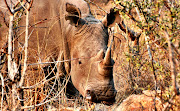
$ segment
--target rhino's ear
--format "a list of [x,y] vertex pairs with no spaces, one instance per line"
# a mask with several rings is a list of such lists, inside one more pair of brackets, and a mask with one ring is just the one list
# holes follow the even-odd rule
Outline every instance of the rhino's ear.
[[103,23],[105,27],[111,27],[115,25],[115,23],[119,23],[121,20],[119,13],[119,11],[114,11],[113,7],[111,10],[110,8],[110,13],[109,13],[102,19],[102,23]]
[[77,26],[81,18],[81,13],[80,9],[75,6],[75,5],[68,3],[66,3],[66,10],[68,13],[65,17],[66,20],[70,20],[70,23],[73,25]]

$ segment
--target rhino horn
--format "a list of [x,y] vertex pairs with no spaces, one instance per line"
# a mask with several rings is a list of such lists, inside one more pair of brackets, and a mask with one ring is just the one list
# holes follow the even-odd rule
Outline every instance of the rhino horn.
[[109,46],[108,48],[105,55],[103,62],[104,65],[109,66],[111,65],[111,48]]
[[106,52],[104,59],[98,64],[98,71],[101,75],[110,76],[108,75],[112,73],[112,66],[113,64],[111,62],[111,48],[109,47]]

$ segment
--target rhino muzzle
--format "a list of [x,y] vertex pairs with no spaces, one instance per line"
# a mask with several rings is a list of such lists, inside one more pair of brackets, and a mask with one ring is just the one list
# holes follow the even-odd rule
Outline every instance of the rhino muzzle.
[[117,92],[115,88],[114,89],[113,74],[113,61],[111,57],[111,51],[110,47],[109,47],[106,52],[105,54],[103,50],[103,49],[99,51],[97,55],[96,54],[96,59],[101,60],[98,64],[98,72],[100,75],[100,76],[104,78],[103,82],[101,81],[100,83],[100,81],[95,84],[91,85],[93,86],[86,87],[85,96],[87,100],[94,102],[103,102],[105,104],[110,105],[114,103],[115,101],[115,97]]
[[86,90],[86,97],[85,95],[86,100],[93,102],[97,102],[95,103],[101,102],[107,105],[112,105],[115,101],[115,99],[117,91],[114,89],[110,89],[112,90],[102,91],[98,91],[98,92],[94,90]]

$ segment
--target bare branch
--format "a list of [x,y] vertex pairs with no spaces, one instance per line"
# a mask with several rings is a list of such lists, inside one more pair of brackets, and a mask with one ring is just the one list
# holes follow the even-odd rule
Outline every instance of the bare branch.
[[[22,9],[23,9],[27,2],[23,1],[21,7],[20,7],[16,9],[11,9],[8,4],[6,0],[4,0],[5,3],[10,13],[10,15],[14,15],[14,14]],[[13,7],[16,8],[20,2],[17,2],[15,6]]]
[[19,4],[21,2],[17,2],[13,8],[15,9]]
[[67,79],[65,84],[58,94],[52,98],[44,102],[34,105],[30,106],[25,106],[21,108],[23,109],[32,108],[40,106],[52,101],[56,98],[62,93],[64,89],[67,85],[68,82],[70,78],[70,76],[68,76],[68,79]]
[[146,23],[147,25],[148,22],[145,16],[145,12],[144,14],[143,10],[140,5],[138,1],[137,0],[133,0],[135,4],[140,12],[141,13],[142,13]]
[[1,103],[1,111],[3,111],[2,108],[3,108],[3,104],[4,94],[4,80],[2,74],[0,72],[1,83],[2,81],[1,85],[2,83],[2,90]]
[[11,15],[13,15],[13,13],[10,8],[9,5],[8,5],[6,0],[4,0],[5,3]]
[[4,13],[0,10],[0,14],[3,18],[4,22],[7,27],[9,27],[9,24],[6,20]]
[[[28,39],[29,29],[28,31],[29,23],[29,11],[30,7],[28,3],[28,8],[26,10],[26,27],[25,40],[25,46],[24,44],[25,48],[25,53],[24,62],[24,66],[22,76],[20,81],[19,84],[20,88],[23,84],[24,82],[25,73],[27,68],[27,60],[28,52],[27,47],[28,49]],[[31,5],[32,5],[32,4],[31,3]]]
[[67,62],[75,60],[88,59],[90,58],[74,58],[72,59],[64,60],[60,61],[48,62],[35,63],[29,64],[27,65],[34,65],[47,64],[52,64],[56,63]]
[[171,43],[172,44],[168,34],[167,31],[164,31],[166,38],[168,42],[169,56],[170,64],[171,68],[171,72],[172,84],[175,95],[179,94],[178,93],[177,89],[176,76],[177,74],[175,66],[173,52],[172,47]]
[[95,3],[89,0],[84,0],[88,3],[90,3],[94,5],[106,13],[108,13],[108,12],[99,6]]
[[8,73],[11,80],[14,80],[14,75],[13,66],[12,63],[13,65],[12,58],[12,46],[13,32],[13,20],[14,18],[12,14],[10,17],[9,30],[8,44]]
[[47,79],[54,71],[56,67],[57,64],[55,64],[55,67],[51,70],[52,71],[48,73],[48,74],[44,79],[32,86],[26,87],[21,86],[22,89],[32,89],[41,84],[43,84],[55,78],[56,78],[56,76],[52,77],[49,79]]
[[29,0],[25,0],[29,3],[28,9],[27,7],[28,12],[32,6],[33,2],[33,0],[31,0],[30,4],[28,1]]

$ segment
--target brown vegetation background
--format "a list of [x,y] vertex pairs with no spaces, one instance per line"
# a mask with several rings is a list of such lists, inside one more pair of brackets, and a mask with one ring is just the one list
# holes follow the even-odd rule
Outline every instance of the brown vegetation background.
[[[180,98],[179,94],[180,76],[180,38],[179,34],[180,24],[180,4],[178,0],[173,1],[169,0],[125,0],[121,1],[117,0],[86,0],[90,5],[92,13],[96,18],[101,19],[113,8],[116,12],[118,10],[122,19],[119,24],[117,24],[109,31],[110,35],[110,41],[113,39],[112,55],[115,62],[114,69],[114,80],[117,91],[116,103],[112,106],[108,106],[101,104],[90,103],[81,98],[69,99],[65,96],[65,90],[66,80],[63,85],[58,86],[58,92],[54,91],[54,93],[51,88],[55,85],[49,81],[56,77],[53,77],[47,80],[41,68],[37,68],[39,74],[34,74],[30,67],[27,68],[31,71],[31,75],[26,75],[24,81],[26,87],[23,88],[24,95],[23,100],[16,98],[16,110],[42,110],[40,109],[49,110],[79,110],[77,111],[86,110],[101,110],[99,111],[115,110],[119,111],[144,110],[148,111],[155,110],[169,110],[176,111],[180,110]],[[3,57],[5,56],[6,48],[1,48],[1,56],[0,60],[1,76],[1,110],[11,110],[14,108],[13,104],[13,94],[11,81],[8,81],[5,65]],[[0,38],[1,43],[6,46],[4,39]],[[5,26],[1,23],[5,21],[0,21],[0,29]],[[3,95],[7,96],[3,101],[2,99]],[[0,34],[4,32],[4,30],[0,30]],[[18,91],[22,89],[14,88]],[[49,96],[48,92],[53,92]]]

